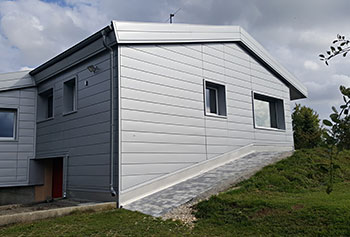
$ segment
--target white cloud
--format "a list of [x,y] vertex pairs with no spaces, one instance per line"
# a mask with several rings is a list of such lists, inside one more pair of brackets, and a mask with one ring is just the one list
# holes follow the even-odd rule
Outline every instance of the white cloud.
[[17,62],[17,67],[29,66],[34,67],[61,52],[76,43],[82,40],[93,32],[98,30],[108,23],[107,18],[97,9],[89,5],[82,3],[72,6],[62,6],[52,3],[48,3],[37,0],[20,0],[18,1],[4,1],[0,2],[0,31],[5,37],[6,44],[19,50],[21,54]]
[[[350,81],[345,75],[350,75],[349,59],[341,57],[332,59],[329,68],[318,61],[318,54],[326,52],[337,33],[346,34],[349,20],[348,10],[349,0],[337,0],[337,4],[327,1],[312,0],[304,1],[300,0],[288,1],[268,0],[264,1],[256,0],[247,1],[239,0],[235,1],[229,0],[146,0],[61,0],[46,2],[38,0],[0,0],[0,72],[13,71],[23,68],[30,68],[35,67],[109,24],[111,20],[148,21],[163,22],[169,17],[169,13],[181,8],[180,12],[176,15],[174,21],[179,23],[224,24],[238,25],[242,26],[269,51],[271,55],[307,86],[310,95],[308,99],[297,101],[311,106],[319,112],[322,118],[326,116],[331,105],[341,104],[338,91],[339,85]],[[313,9],[317,5],[317,12]]]
[[304,68],[307,69],[315,71],[319,70],[319,65],[315,62],[314,61],[306,60],[304,63]]

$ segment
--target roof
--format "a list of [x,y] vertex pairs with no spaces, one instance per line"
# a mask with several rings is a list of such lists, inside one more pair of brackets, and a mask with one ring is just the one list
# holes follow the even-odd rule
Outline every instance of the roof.
[[38,73],[55,64],[101,37],[101,31],[113,29],[117,44],[151,44],[174,43],[194,43],[217,42],[236,42],[240,44],[262,63],[280,78],[284,82],[290,87],[290,95],[291,99],[298,99],[307,97],[307,90],[305,86],[278,62],[252,37],[242,28],[238,26],[224,26],[204,25],[182,24],[155,23],[133,22],[128,22],[112,21],[111,27],[106,27],[74,46],[36,68],[29,73],[34,76]]
[[9,73],[4,73],[0,74],[0,91],[10,90],[23,88],[35,86],[35,84],[34,80],[29,74],[30,70],[26,70],[26,71],[13,72]]
[[291,94],[291,99],[307,98],[307,90],[305,86],[279,63],[251,36],[241,27],[237,26],[225,26],[203,25],[179,24],[151,23],[125,22],[113,21],[112,22],[118,44],[140,44],[163,43],[188,43],[221,42],[237,42],[241,44],[267,66],[282,78],[290,88]]

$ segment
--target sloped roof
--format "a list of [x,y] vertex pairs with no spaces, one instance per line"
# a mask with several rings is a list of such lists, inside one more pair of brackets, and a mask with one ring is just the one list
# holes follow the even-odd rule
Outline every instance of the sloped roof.
[[35,84],[34,80],[29,74],[30,70],[25,70],[27,71],[21,71],[8,73],[4,73],[0,74],[0,91],[10,90],[35,86]]
[[150,23],[127,22],[111,21],[116,35],[117,43],[122,44],[137,44],[160,43],[184,43],[217,42],[237,42],[241,44],[268,67],[281,77],[286,83],[290,87],[291,99],[307,98],[307,88],[270,55],[261,45],[242,28],[238,26],[224,26],[202,25],[180,24]]

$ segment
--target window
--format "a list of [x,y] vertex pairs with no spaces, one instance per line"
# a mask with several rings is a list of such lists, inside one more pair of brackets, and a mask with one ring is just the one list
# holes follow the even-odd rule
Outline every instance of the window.
[[14,140],[16,136],[15,134],[16,124],[16,115],[17,111],[13,109],[0,109],[0,139],[2,140],[6,139],[5,140],[9,139]]
[[39,94],[38,101],[38,118],[41,120],[50,119],[48,118],[53,118],[54,113],[54,109],[53,100],[54,102],[53,93],[53,89],[51,88]]
[[227,115],[226,106],[226,98],[225,87],[226,86],[215,83],[207,81],[205,81],[205,114],[208,115],[226,116]]
[[63,90],[63,113],[66,114],[71,112],[76,111],[77,98],[76,94],[76,78],[74,78],[65,82],[64,81]]
[[284,108],[283,104],[283,100],[255,93],[254,94],[254,111],[255,127],[283,129],[284,130],[285,129]]

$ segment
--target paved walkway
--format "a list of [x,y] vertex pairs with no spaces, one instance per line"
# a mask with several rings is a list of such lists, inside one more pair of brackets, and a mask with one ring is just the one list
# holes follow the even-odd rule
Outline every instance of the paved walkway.
[[286,157],[287,153],[275,152],[258,152],[243,157],[230,162],[224,165],[192,178],[170,187],[148,196],[127,205],[124,208],[137,211],[154,216],[161,216],[167,213],[173,209],[194,199],[202,199],[224,190],[250,176],[263,167]]

